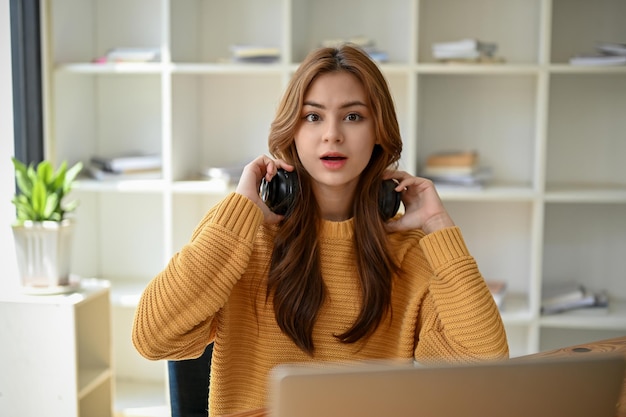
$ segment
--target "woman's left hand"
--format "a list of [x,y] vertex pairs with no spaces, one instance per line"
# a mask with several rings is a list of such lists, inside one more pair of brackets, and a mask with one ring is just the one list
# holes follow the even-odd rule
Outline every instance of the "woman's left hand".
[[405,214],[397,220],[392,220],[385,224],[389,232],[406,230],[421,229],[426,233],[431,233],[446,227],[454,226],[454,223],[444,206],[434,186],[433,182],[427,179],[413,176],[407,172],[401,171],[387,171],[385,175],[385,179],[392,178],[399,182],[395,190],[401,192],[401,197],[405,210]]

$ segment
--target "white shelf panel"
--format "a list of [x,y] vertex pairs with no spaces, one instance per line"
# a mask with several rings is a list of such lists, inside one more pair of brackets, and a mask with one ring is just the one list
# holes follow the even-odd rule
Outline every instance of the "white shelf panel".
[[205,180],[201,181],[176,181],[172,186],[172,191],[176,193],[185,194],[220,194],[224,195],[236,189],[236,184],[232,184],[217,180]]
[[115,417],[170,417],[170,408],[166,393],[166,389],[162,383],[137,380],[133,381],[117,379],[115,385],[115,401],[114,405]]
[[539,198],[539,194],[528,187],[522,185],[518,186],[500,185],[488,185],[481,189],[476,189],[459,187],[439,186],[435,185],[442,200],[455,201],[508,201],[529,202]]
[[149,281],[147,278],[146,281],[136,280],[117,280],[111,281],[111,304],[114,306],[134,308],[137,306],[142,293]]
[[518,64],[475,64],[452,63],[448,64],[419,64],[416,69],[418,73],[425,74],[483,74],[504,75],[508,74],[517,75],[537,75],[540,71],[540,67],[535,64],[522,65]]
[[103,384],[111,384],[111,381],[113,374],[111,369],[106,367],[96,368],[87,368],[81,367],[78,372],[78,398],[81,399],[88,395]]
[[163,192],[166,188],[167,184],[165,180],[159,180],[155,179],[151,180],[102,180],[102,181],[91,179],[80,179],[75,184],[73,189],[82,191],[103,192],[121,192],[144,193],[158,193]]
[[580,329],[599,330],[615,330],[626,331],[626,300],[614,300],[612,299],[607,313],[602,309],[597,310],[591,309],[586,309],[576,310],[559,314],[540,317],[540,325],[543,327]]
[[83,74],[162,74],[165,65],[161,63],[108,63],[104,64],[90,63],[72,63],[70,64],[61,64],[57,65],[57,71],[60,72]]
[[567,64],[553,64],[548,67],[549,72],[555,74],[622,74],[626,75],[626,66],[623,65],[619,66],[575,66]]
[[545,202],[576,203],[626,203],[626,185],[588,185],[566,184],[557,185],[550,183],[546,189]]
[[167,66],[173,74],[260,74],[280,74],[285,71],[285,66],[278,63],[266,64],[247,64],[225,63],[221,64],[199,63],[177,63]]

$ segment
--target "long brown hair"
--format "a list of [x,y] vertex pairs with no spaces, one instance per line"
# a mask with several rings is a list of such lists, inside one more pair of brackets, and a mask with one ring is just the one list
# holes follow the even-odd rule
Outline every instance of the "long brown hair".
[[388,168],[396,166],[402,150],[402,143],[392,97],[385,79],[375,63],[359,48],[347,44],[336,48],[320,48],[310,53],[301,64],[293,76],[280,103],[269,133],[269,150],[272,155],[295,165],[300,181],[300,193],[292,213],[283,220],[276,235],[267,284],[267,296],[273,295],[273,306],[278,326],[304,351],[313,356],[314,348],[312,335],[317,316],[326,296],[326,288],[322,279],[318,235],[321,219],[318,206],[311,186],[311,179],[299,160],[294,140],[307,90],[315,78],[323,73],[345,71],[354,75],[363,85],[374,116],[374,126],[377,142],[367,167],[360,176],[353,202],[355,255],[362,296],[360,312],[352,327],[345,332],[335,336],[345,343],[354,343],[375,331],[390,307],[392,279],[396,266],[387,248],[387,238],[378,209],[378,195],[383,172]]

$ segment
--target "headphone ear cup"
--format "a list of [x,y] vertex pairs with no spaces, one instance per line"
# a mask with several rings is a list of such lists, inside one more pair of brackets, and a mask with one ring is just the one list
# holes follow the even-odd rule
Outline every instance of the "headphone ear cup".
[[401,194],[395,190],[397,183],[391,179],[387,179],[382,182],[379,197],[379,211],[384,221],[387,221],[396,215],[399,209],[401,201]]
[[280,215],[285,215],[291,211],[295,202],[299,188],[298,178],[295,171],[291,172],[279,169],[271,181],[262,180],[260,190],[261,197],[263,201],[270,209],[273,212]]

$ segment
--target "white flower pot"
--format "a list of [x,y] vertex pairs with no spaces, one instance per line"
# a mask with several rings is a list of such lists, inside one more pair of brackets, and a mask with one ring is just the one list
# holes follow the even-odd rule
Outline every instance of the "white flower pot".
[[49,221],[37,222],[27,221],[22,225],[12,225],[22,287],[28,290],[58,292],[71,286],[70,277],[70,259],[74,223],[67,219],[60,222]]

